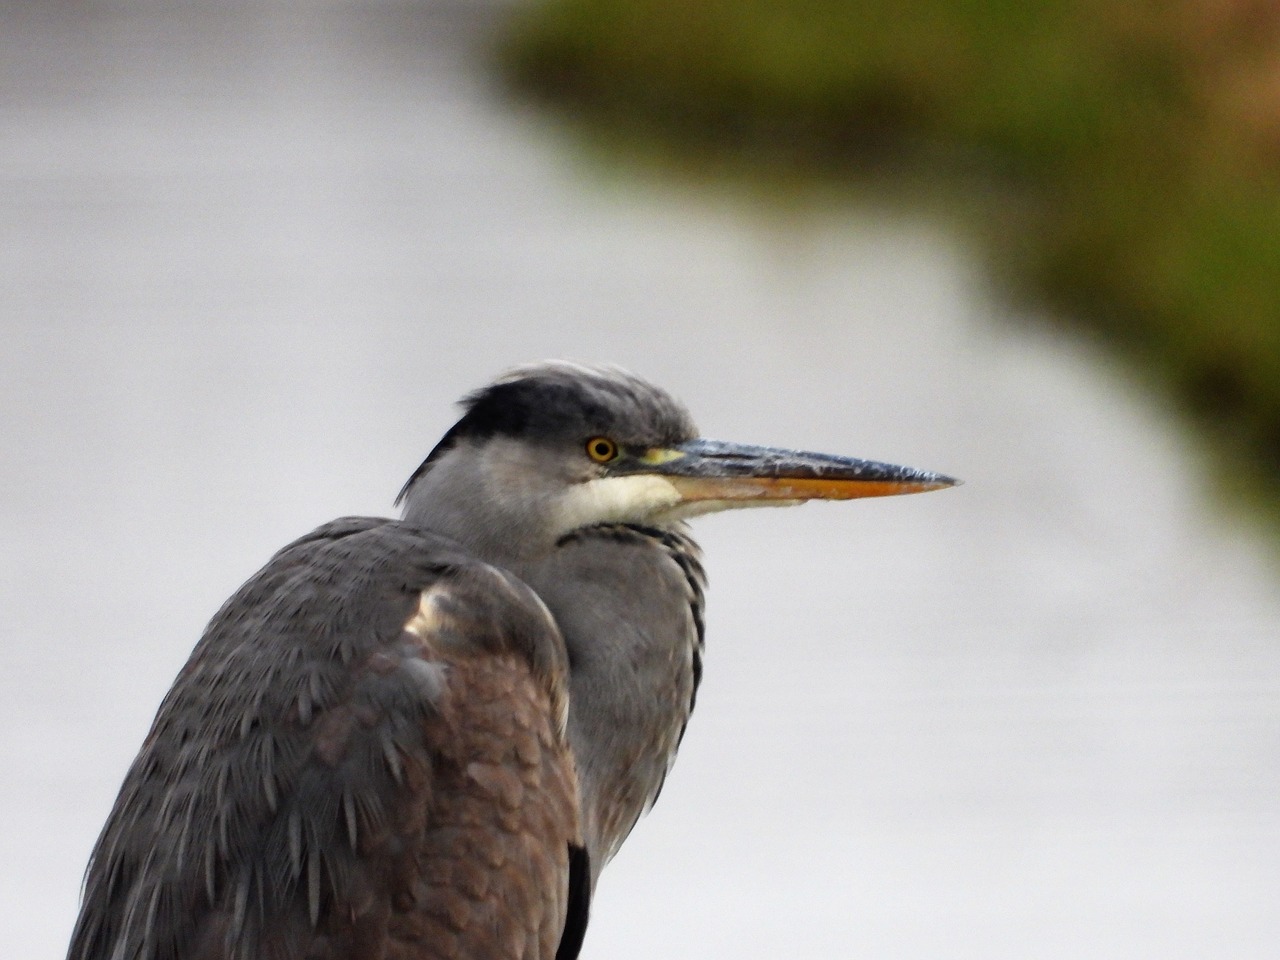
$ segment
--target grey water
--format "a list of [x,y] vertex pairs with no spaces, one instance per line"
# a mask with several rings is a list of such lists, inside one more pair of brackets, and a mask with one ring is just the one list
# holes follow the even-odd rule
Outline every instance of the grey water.
[[0,14],[0,443],[0,926],[7,956],[49,960],[64,953],[88,851],[160,699],[213,610],[282,543],[337,514],[386,513],[400,484],[451,421],[453,400],[509,365],[550,355],[622,363],[685,398],[707,435],[891,459],[964,477],[965,487],[921,497],[721,515],[696,522],[711,576],[706,682],[679,760],[659,803],[602,878],[585,957],[1136,958],[1275,957],[1280,929],[1280,573],[1250,524],[1215,507],[1207,468],[1165,409],[1096,351],[998,305],[962,242],[926,217],[851,202],[780,208],[602,168],[536,113],[504,102],[483,65],[483,37],[502,7],[423,4],[7,5]]

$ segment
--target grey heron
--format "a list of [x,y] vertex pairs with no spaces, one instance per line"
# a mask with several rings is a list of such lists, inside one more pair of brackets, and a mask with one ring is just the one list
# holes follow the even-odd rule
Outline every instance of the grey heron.
[[704,573],[686,518],[721,509],[917,492],[951,486],[949,477],[872,461],[700,439],[688,413],[670,394],[622,370],[550,362],[517,369],[463,399],[463,413],[402,489],[403,519],[345,518],[326,524],[280,551],[217,612],[162,703],[92,853],[68,960],[308,959],[567,960],[578,954],[597,877],[660,790],[689,721],[702,672]]

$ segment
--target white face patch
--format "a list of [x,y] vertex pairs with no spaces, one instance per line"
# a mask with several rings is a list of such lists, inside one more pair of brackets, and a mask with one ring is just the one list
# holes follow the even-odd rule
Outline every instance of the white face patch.
[[600,523],[623,522],[642,522],[668,512],[681,502],[681,496],[675,485],[668,479],[652,475],[597,478],[571,487],[559,501],[556,528],[563,533]]

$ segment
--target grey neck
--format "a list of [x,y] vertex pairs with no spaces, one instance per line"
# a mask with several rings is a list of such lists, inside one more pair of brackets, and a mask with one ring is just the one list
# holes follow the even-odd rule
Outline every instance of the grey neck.
[[469,448],[446,452],[405,494],[403,520],[453,539],[483,561],[520,573],[520,569],[553,551],[558,533],[546,522],[552,511],[540,507],[554,492],[537,483],[537,473],[526,471],[523,482],[507,482],[500,450]]
[[700,671],[703,579],[697,546],[679,529],[651,530],[612,524],[588,527],[563,536],[547,518],[557,516],[555,497],[562,494],[568,482],[546,469],[529,469],[530,452],[491,444],[444,452],[407,492],[405,521],[452,538],[482,561],[503,567],[527,583],[546,603],[562,632],[571,665],[569,736],[578,769],[585,837],[591,855],[593,878],[615,853],[642,812],[654,801],[674,756],[691,709]]
[[[563,633],[571,665],[569,735],[579,773],[584,831],[595,877],[620,846],[638,818],[654,801],[673,759],[691,709],[701,667],[702,575],[696,544],[681,535],[657,538],[639,530],[623,527],[597,527],[566,538],[558,550],[519,573],[546,602]],[[687,568],[675,559],[673,549],[687,553]]]

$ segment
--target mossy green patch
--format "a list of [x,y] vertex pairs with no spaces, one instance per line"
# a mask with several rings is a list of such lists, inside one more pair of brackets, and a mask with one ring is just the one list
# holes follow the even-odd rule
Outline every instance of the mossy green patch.
[[950,176],[982,169],[1018,199],[985,234],[988,250],[1012,284],[1073,314],[1133,351],[1161,374],[1194,413],[1234,447],[1246,450],[1280,492],[1280,102],[1269,106],[1238,78],[1280,74],[1280,23],[1261,4],[1211,5],[1204,0],[860,0],[542,0],[516,12],[501,46],[501,63],[519,88],[627,128],[724,155],[800,170],[864,171],[869,159],[890,155]]

